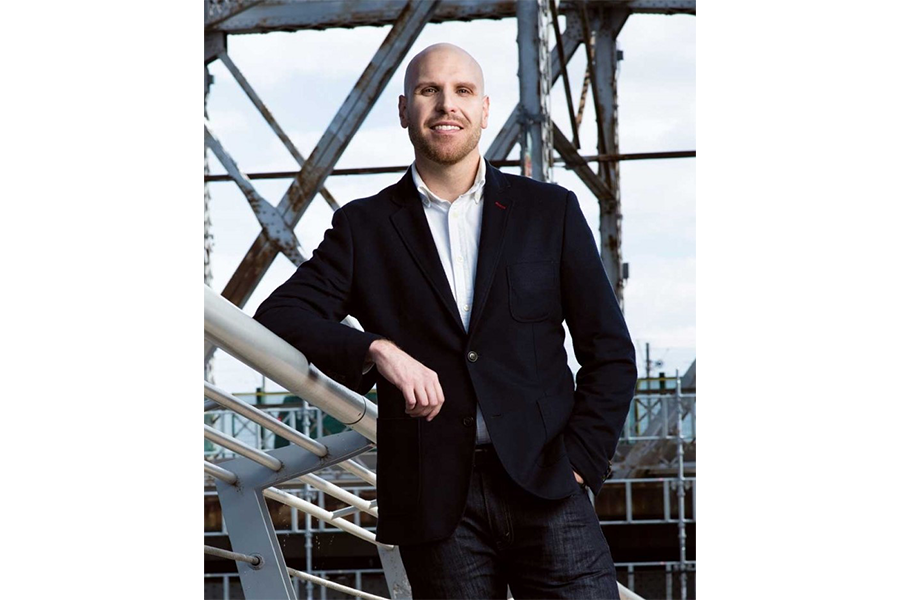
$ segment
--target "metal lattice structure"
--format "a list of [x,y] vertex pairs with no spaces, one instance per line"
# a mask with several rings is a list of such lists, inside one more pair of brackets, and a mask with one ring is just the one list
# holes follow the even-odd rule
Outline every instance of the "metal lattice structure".
[[[259,225],[259,234],[222,290],[223,298],[238,308],[244,307],[279,253],[298,266],[308,258],[294,231],[317,194],[335,211],[342,204],[325,185],[340,158],[428,23],[515,18],[518,24],[520,99],[483,155],[495,166],[519,166],[523,175],[551,182],[553,165],[561,165],[574,172],[597,199],[600,207],[600,254],[616,296],[622,305],[625,280],[622,256],[622,217],[619,160],[694,156],[693,152],[662,152],[628,156],[619,154],[617,111],[617,37],[631,14],[696,14],[696,0],[410,0],[406,2],[375,0],[205,0],[205,91],[208,96],[211,80],[207,66],[216,60],[222,63],[296,162],[298,171],[278,174],[249,174],[242,171],[215,133],[215,123],[205,120],[206,151],[212,151],[227,173],[211,176],[205,163],[205,181],[232,179],[245,197]],[[390,27],[384,39],[309,156],[303,156],[228,54],[229,36],[364,26]],[[237,548],[230,558],[237,561],[249,597],[295,597],[262,497],[290,503],[295,501],[270,490],[275,483],[310,473],[326,464],[295,445],[263,453],[278,458],[281,467],[243,447],[230,472],[208,462],[207,472],[216,478],[228,522],[246,520],[247,526],[229,527],[229,536],[245,547],[266,548],[267,555],[257,557]],[[642,465],[660,462],[673,436],[682,441],[682,418],[672,420],[660,411],[668,405],[647,400],[643,435],[622,459],[626,479]],[[329,440],[336,452],[345,468],[355,463],[345,460],[367,449],[374,438],[349,432]],[[550,92],[562,77],[572,135],[567,137],[551,116]],[[593,104],[597,130],[596,155],[583,154],[579,134],[587,101]],[[290,185],[277,204],[268,202],[251,182],[265,176],[291,178]],[[566,66],[581,50],[588,59],[576,108]],[[211,282],[212,231],[209,216],[210,191],[205,188],[204,257],[205,283]],[[683,443],[678,442],[679,482],[682,591],[684,597],[684,515]],[[205,349],[206,382],[212,382],[211,361],[219,340],[208,334]],[[207,419],[207,441],[218,446],[236,443],[221,436]],[[387,573],[402,573],[402,564],[378,548]],[[235,489],[233,476],[251,486],[243,491]],[[508,158],[518,142],[521,153],[517,160]],[[371,172],[403,171],[405,166],[367,171]]]

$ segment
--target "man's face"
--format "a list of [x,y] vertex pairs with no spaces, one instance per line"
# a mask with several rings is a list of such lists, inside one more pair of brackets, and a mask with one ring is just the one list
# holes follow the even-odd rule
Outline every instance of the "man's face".
[[476,150],[481,136],[481,129],[486,128],[489,109],[489,98],[483,95],[483,79],[480,69],[471,57],[451,49],[433,50],[420,57],[411,68],[407,96],[400,96],[399,107],[401,126],[408,129],[410,140],[417,153],[438,164],[449,165],[455,164]]

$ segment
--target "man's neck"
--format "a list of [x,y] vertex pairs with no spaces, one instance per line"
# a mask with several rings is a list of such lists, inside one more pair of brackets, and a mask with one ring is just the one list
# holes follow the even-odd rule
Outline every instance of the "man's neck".
[[447,200],[452,203],[456,199],[471,188],[475,181],[481,157],[479,153],[474,152],[456,164],[448,165],[439,164],[422,157],[417,156],[415,160],[416,170],[430,191],[439,197]]

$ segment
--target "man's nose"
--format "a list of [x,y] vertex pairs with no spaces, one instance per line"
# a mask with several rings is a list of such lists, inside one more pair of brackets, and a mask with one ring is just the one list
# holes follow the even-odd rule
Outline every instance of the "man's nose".
[[453,98],[452,94],[441,93],[438,98],[438,109],[444,112],[450,113],[451,112],[455,112],[456,110],[455,98]]

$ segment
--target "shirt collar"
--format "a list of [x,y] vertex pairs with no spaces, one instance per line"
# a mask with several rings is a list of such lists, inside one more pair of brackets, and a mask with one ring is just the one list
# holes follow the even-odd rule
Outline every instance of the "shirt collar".
[[[472,195],[474,201],[476,205],[480,203],[482,196],[481,192],[486,180],[486,162],[483,156],[480,156],[479,165],[475,180],[471,188],[460,196]],[[447,201],[435,195],[427,186],[418,173],[415,162],[412,163],[412,175],[415,187],[419,193],[424,206],[428,207],[432,201],[438,200]]]

